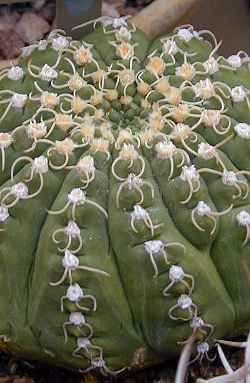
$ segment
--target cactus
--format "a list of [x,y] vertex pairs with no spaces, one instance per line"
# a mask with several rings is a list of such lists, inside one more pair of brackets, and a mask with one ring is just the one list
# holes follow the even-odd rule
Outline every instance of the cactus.
[[84,371],[99,370],[105,374],[116,374],[122,371],[151,365],[179,355],[184,343],[192,334],[195,338],[194,359],[211,358],[210,350],[218,339],[244,333],[250,326],[249,283],[250,198],[249,189],[250,163],[250,91],[249,58],[244,51],[225,59],[217,54],[220,44],[211,32],[205,31],[196,32],[189,26],[176,29],[173,33],[151,42],[125,18],[112,20],[100,19],[101,25],[82,41],[74,41],[56,29],[44,40],[24,49],[20,63],[0,73],[0,253],[1,261],[0,284],[1,291],[0,320],[1,347],[21,356]]

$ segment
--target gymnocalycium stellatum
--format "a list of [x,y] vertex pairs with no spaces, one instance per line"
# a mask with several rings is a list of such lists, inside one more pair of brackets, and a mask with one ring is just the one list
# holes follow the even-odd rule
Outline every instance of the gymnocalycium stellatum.
[[197,32],[190,26],[179,27],[172,33],[151,42],[125,18],[113,19],[102,18],[96,24],[94,32],[80,41],[73,41],[60,30],[53,31],[47,38],[24,49],[20,63],[0,72],[0,246],[1,268],[0,330],[2,346],[17,354],[84,371],[99,370],[105,374],[116,374],[122,371],[154,364],[180,354],[183,345],[192,335],[194,339],[194,359],[209,357],[210,350],[217,341],[250,330],[249,284],[250,278],[250,74],[249,57],[244,51],[226,58],[219,56],[220,42],[208,31]]

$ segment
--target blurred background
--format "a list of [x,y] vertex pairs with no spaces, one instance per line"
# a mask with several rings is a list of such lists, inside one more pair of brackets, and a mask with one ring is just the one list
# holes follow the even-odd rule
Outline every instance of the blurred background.
[[[56,12],[57,14],[57,21],[60,27],[66,27],[65,22],[69,18],[65,13],[66,7],[83,15],[96,3],[96,7],[92,13],[98,12],[97,8],[102,6],[102,14],[117,17],[125,15],[134,15],[141,11],[150,4],[157,7],[157,0],[56,0],[50,0],[35,0],[31,1],[13,0],[0,0],[0,65],[6,65],[5,60],[16,58],[20,54],[21,50],[24,46],[42,38],[48,34],[50,30],[56,27]],[[181,22],[190,23],[194,25],[196,29],[208,29],[213,31],[218,39],[223,39],[223,45],[221,51],[224,55],[229,55],[240,50],[246,50],[250,55],[250,0],[201,0],[193,8],[189,14]]]
[[250,55],[250,0],[202,0],[193,12],[188,21],[198,29],[202,29],[204,28],[213,31],[217,38],[223,40],[223,45],[221,51],[224,55],[229,55],[242,49]]

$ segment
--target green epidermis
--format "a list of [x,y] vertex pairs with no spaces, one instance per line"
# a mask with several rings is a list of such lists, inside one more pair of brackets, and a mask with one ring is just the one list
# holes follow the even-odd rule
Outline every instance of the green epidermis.
[[122,19],[107,26],[102,26],[82,41],[73,41],[57,30],[44,41],[25,52],[18,66],[0,73],[0,255],[1,259],[0,286],[3,293],[0,302],[0,332],[9,349],[28,357],[83,370],[100,369],[104,373],[116,373],[124,369],[143,367],[174,356],[180,352],[182,343],[195,331],[198,344],[231,335],[249,327],[249,274],[250,205],[249,186],[250,164],[250,138],[249,61],[247,55],[240,53],[232,60],[218,57],[216,38],[211,45],[201,33],[183,28],[152,43],[130,23]]

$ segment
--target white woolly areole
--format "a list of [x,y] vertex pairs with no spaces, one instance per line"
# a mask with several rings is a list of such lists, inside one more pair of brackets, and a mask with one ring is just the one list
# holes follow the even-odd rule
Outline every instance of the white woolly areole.
[[95,368],[105,368],[105,361],[99,357],[100,358],[96,357],[98,358],[93,358],[91,362],[92,367]]
[[193,87],[196,97],[206,100],[207,100],[214,96],[215,94],[215,90],[213,84],[210,79],[206,78],[208,79],[202,80],[201,80],[193,86]]
[[204,322],[202,318],[198,317],[193,317],[195,318],[192,318],[190,325],[191,328],[195,330],[201,328],[203,325],[204,327]]
[[171,134],[172,134],[173,138],[177,140],[185,140],[189,137],[192,132],[190,128],[187,124],[179,123],[175,125]]
[[47,128],[44,122],[39,122],[39,123],[35,121],[30,121],[28,126],[26,127],[26,131],[29,138],[34,139],[39,139],[44,137],[47,133]]
[[166,55],[170,55],[174,56],[176,55],[178,51],[178,47],[176,43],[174,43],[176,42],[172,40],[168,40],[163,43],[163,50]]
[[12,96],[11,101],[12,105],[16,108],[20,108],[20,109],[24,107],[28,99],[28,96],[24,94],[16,93]]
[[119,74],[119,78],[123,86],[127,86],[133,84],[136,78],[136,76],[134,70],[130,69],[122,69]]
[[250,140],[250,124],[244,123],[239,123],[234,126],[234,129],[238,136],[244,139]]
[[139,177],[132,173],[128,176],[127,180],[126,184],[127,184],[129,190],[130,190],[144,186],[143,185],[143,180]]
[[65,233],[72,237],[72,238],[76,238],[80,236],[80,230],[79,226],[73,221],[71,219],[68,223],[67,227],[65,229]]
[[204,110],[202,113],[201,118],[202,116],[202,122],[203,122],[205,126],[210,127],[217,126],[220,122],[221,116],[221,112],[218,110]]
[[44,39],[42,40],[40,40],[37,45],[37,47],[39,51],[43,51],[46,50],[46,49],[48,45],[48,41]]
[[84,204],[86,200],[86,195],[84,191],[79,188],[74,188],[68,195],[68,201],[73,204],[78,205]]
[[15,81],[21,80],[23,78],[24,74],[24,73],[23,69],[19,66],[13,66],[8,70],[7,75],[8,79]]
[[13,195],[19,199],[24,199],[28,197],[28,187],[23,183],[21,182],[16,184],[11,187],[11,191],[10,191],[12,195]]
[[144,246],[147,253],[152,254],[158,254],[162,250],[164,245],[162,241],[158,240],[151,240],[153,241],[148,241],[144,243]]
[[75,146],[75,145],[72,139],[68,138],[63,139],[65,140],[59,141],[55,141],[55,147],[56,151],[60,154],[67,154],[69,155],[73,153]]
[[143,145],[147,145],[148,144],[152,141],[154,137],[154,133],[153,129],[148,129],[146,130],[141,132],[139,136],[140,136],[140,140]]
[[124,26],[120,28],[115,34],[117,40],[121,42],[124,41],[130,41],[132,37],[132,35],[130,31],[129,31],[127,27]]
[[91,343],[89,339],[87,338],[81,337],[77,339],[77,344],[78,348],[83,349],[88,349],[91,345]]
[[81,288],[78,283],[73,283],[75,284],[70,285],[67,290],[66,295],[67,298],[72,302],[77,302],[83,298],[84,296],[83,290]]
[[[160,110],[153,110],[149,115],[149,127],[155,130],[162,130],[164,127],[165,123],[164,118],[163,118]],[[159,86],[159,83],[158,84]]]
[[68,250],[65,250],[64,256],[62,260],[62,264],[65,269],[67,269],[74,270],[78,268],[79,264],[79,259],[73,254]]
[[69,317],[69,319],[70,323],[71,323],[76,326],[80,326],[86,323],[86,321],[84,315],[80,312],[72,312]]
[[9,147],[12,143],[13,142],[13,138],[12,138],[11,134],[7,133],[0,133],[0,148],[3,148],[4,149]]
[[155,145],[155,149],[157,154],[157,158],[161,160],[172,158],[177,152],[177,149],[175,145],[170,141],[166,141],[164,142],[160,142]]
[[219,65],[218,63],[214,57],[210,57],[207,61],[203,63],[203,65],[208,74],[212,75],[213,74],[219,71],[220,67],[219,69]]
[[194,37],[198,39],[203,40],[203,37],[199,35],[199,33],[197,31],[193,30],[193,32],[192,32]]
[[182,267],[174,265],[170,267],[169,272],[169,277],[170,281],[178,282],[179,281],[183,280],[183,279],[185,276],[185,274],[182,268]]
[[58,76],[58,74],[56,70],[49,66],[50,65],[45,64],[42,68],[40,74],[40,78],[45,81],[52,81],[52,80],[57,78]]
[[245,210],[241,211],[241,212],[237,214],[236,218],[238,222],[239,225],[242,226],[246,226],[250,225],[250,213]]
[[196,211],[199,216],[208,216],[211,212],[212,211],[210,207],[203,201],[199,201],[196,208]]
[[206,342],[201,342],[203,343],[199,343],[197,346],[197,352],[201,354],[204,354],[208,352],[209,350],[209,344]]
[[232,55],[227,58],[228,63],[235,69],[240,68],[242,64],[242,60],[241,60],[240,56],[236,55]]
[[180,308],[184,310],[189,308],[191,307],[193,303],[191,298],[189,298],[191,297],[185,294],[182,294],[178,299],[177,303]]
[[135,149],[133,145],[124,143],[121,150],[120,149],[119,156],[121,160],[125,160],[129,161],[138,159],[139,155],[137,151]]
[[128,17],[125,16],[121,17],[112,19],[112,26],[116,29],[123,27],[128,27],[127,18]]
[[86,156],[85,156],[79,160],[76,166],[76,168],[79,173],[84,173],[82,174],[89,173],[93,173],[95,172],[95,168],[94,161],[93,157],[89,155],[88,155]]
[[246,96],[246,92],[243,86],[236,86],[238,87],[234,87],[231,91],[231,96],[232,100],[236,103],[242,102],[244,101]]
[[122,144],[130,141],[130,143],[133,139],[133,136],[131,132],[132,131],[130,131],[126,129],[121,129],[123,130],[120,130],[117,138],[117,142]]
[[52,40],[52,48],[57,51],[60,51],[65,49],[68,48],[69,44],[69,42],[67,38],[63,36],[58,36],[60,37],[57,37],[53,39]]
[[0,204],[0,223],[2,223],[6,221],[9,217],[9,215],[8,208],[4,206],[2,206]]
[[91,149],[90,147],[91,152],[96,153],[98,152],[103,153],[108,153],[109,151],[109,141],[102,138],[94,138],[91,143]]
[[214,158],[215,154],[216,154],[216,150],[212,145],[205,143],[200,143],[198,147],[198,155],[205,160],[209,160],[213,158]]
[[131,214],[131,215],[134,219],[141,220],[142,220],[148,217],[148,213],[147,212],[144,208],[137,204],[134,206],[134,210]]
[[48,164],[48,160],[45,156],[42,156],[35,158],[32,164],[32,168],[35,172],[36,173],[44,174],[48,172],[49,169]]
[[106,16],[106,17],[101,19],[100,21],[102,25],[103,26],[105,27],[110,26],[112,25],[114,18],[113,18],[110,16]]
[[[73,91],[78,91],[83,88],[87,84],[85,80],[77,73],[76,73],[69,79],[68,84],[69,89]],[[82,102],[82,105],[85,106],[87,105],[85,101],[78,97],[76,98],[74,98],[72,104],[76,105],[77,102]]]
[[224,170],[222,177],[222,182],[226,185],[233,186],[237,181],[237,175],[232,171],[230,171]]
[[189,30],[185,28],[181,28],[183,29],[179,29],[177,33],[178,38],[183,41],[187,42],[191,41],[194,36],[192,32]]
[[184,166],[182,167],[182,171],[180,175],[180,178],[184,181],[198,181],[200,177],[200,176],[194,165],[190,165],[192,166]]

